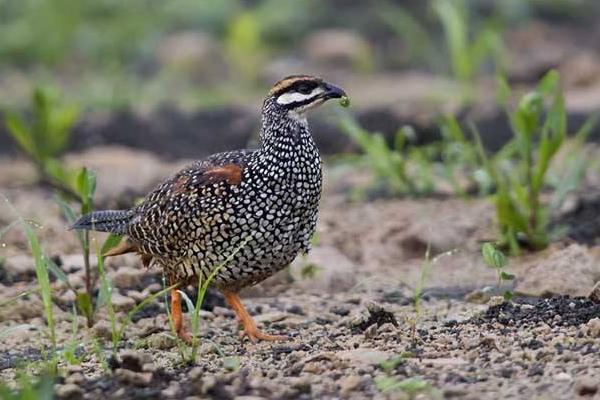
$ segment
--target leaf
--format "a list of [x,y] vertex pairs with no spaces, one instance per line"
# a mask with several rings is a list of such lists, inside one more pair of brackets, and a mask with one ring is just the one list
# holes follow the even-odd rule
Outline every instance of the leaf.
[[41,249],[40,243],[31,226],[29,223],[21,219],[24,230],[28,241],[31,252],[35,262],[35,267],[36,275],[41,291],[45,315],[48,325],[53,348],[56,348],[56,343],[55,326],[53,316],[52,290],[50,284],[48,273],[47,263]]
[[[72,225],[77,219],[77,218],[74,212],[67,202],[59,196],[55,196],[55,200],[57,203],[62,214],[69,224]],[[85,246],[83,233],[79,230],[72,230],[78,239],[81,247],[84,248]]]
[[11,135],[22,149],[24,151],[33,158],[37,159],[38,157],[31,133],[31,132],[26,126],[23,120],[16,114],[8,113],[5,118],[6,127]]
[[549,94],[554,93],[558,90],[560,81],[560,76],[557,70],[552,69],[544,75],[537,86],[536,90],[543,94]]
[[48,144],[50,155],[54,157],[58,156],[66,147],[70,138],[72,129],[79,115],[79,109],[75,106],[64,106],[63,108],[55,110],[51,113],[49,122],[48,131],[49,140]]
[[500,275],[501,279],[504,280],[513,280],[517,277],[513,274],[512,274],[502,271]]
[[509,291],[505,291],[503,295],[503,297],[506,301],[510,301],[512,300],[514,296],[513,292]]
[[507,107],[509,101],[512,94],[512,89],[511,89],[506,76],[498,74],[496,77],[496,101],[502,106]]
[[384,371],[389,373],[391,372],[398,366],[406,363],[405,357],[401,356],[397,356],[381,362],[380,364],[380,368]]
[[181,296],[184,300],[188,309],[188,313],[189,312],[193,313],[195,311],[195,307],[192,301],[188,295],[183,291],[181,290],[177,290],[180,294]]
[[484,243],[482,247],[482,253],[484,260],[488,266],[499,269],[503,268],[507,265],[507,261],[506,257],[502,252],[498,250],[490,243]]
[[76,298],[77,309],[90,321],[93,316],[93,305],[92,300],[88,293],[77,293]]
[[236,371],[240,368],[241,362],[239,357],[224,357],[223,360],[223,367],[228,370],[231,371]]
[[111,233],[106,239],[103,244],[101,250],[101,254],[103,255],[115,247],[120,243],[122,239],[122,235]]
[[81,198],[82,202],[82,213],[85,214],[90,212],[92,208],[92,201],[96,186],[96,175],[94,171],[89,170],[84,166],[80,171],[77,177],[76,182],[76,189]]
[[46,261],[48,269],[56,279],[67,285],[70,289],[73,289],[70,284],[68,278],[64,272],[62,270],[52,259],[46,257]]

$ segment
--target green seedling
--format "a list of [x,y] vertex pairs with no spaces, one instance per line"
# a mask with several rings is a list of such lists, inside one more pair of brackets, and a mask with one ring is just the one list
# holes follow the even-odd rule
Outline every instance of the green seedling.
[[6,383],[0,380],[0,398],[4,400],[50,400],[54,399],[54,379],[52,373],[45,373],[39,378],[35,378],[26,373],[20,373],[17,380],[18,389],[12,390]]
[[391,195],[427,196],[440,191],[440,183],[446,180],[453,189],[455,194],[462,196],[475,192],[486,194],[492,189],[489,180],[483,179],[481,173],[482,169],[475,144],[468,139],[454,117],[446,116],[440,122],[441,139],[426,145],[413,145],[415,134],[412,128],[406,126],[399,129],[394,138],[393,144],[389,144],[381,134],[368,132],[347,116],[343,116],[339,123],[341,129],[353,139],[364,154],[353,158],[356,162],[369,168],[378,180]]
[[[503,282],[511,281],[515,279],[515,275],[509,273],[504,270],[508,263],[506,256],[491,243],[484,243],[481,250],[484,261],[490,267],[496,270],[498,278],[498,290],[502,287]],[[512,300],[513,293],[507,290],[503,294],[506,301]]]
[[[541,81],[535,90],[523,96],[513,110],[509,105],[508,99],[512,96],[511,89],[503,78],[498,79],[498,97],[505,106],[514,136],[502,149],[492,156],[488,156],[481,145],[480,135],[476,128],[472,127],[481,161],[486,171],[497,189],[493,199],[496,209],[496,217],[500,232],[500,246],[510,248],[511,254],[518,254],[523,244],[534,251],[545,248],[550,241],[549,231],[550,209],[541,197],[542,192],[548,185],[548,172],[552,162],[564,143],[567,131],[564,98],[560,89],[559,78],[557,71],[550,71]],[[586,166],[580,164],[579,168]]]
[[119,244],[121,237],[118,235],[110,234],[107,238],[100,249],[97,252],[98,270],[101,283],[101,287],[99,296],[96,307],[100,307],[106,305],[111,329],[112,349],[114,354],[116,355],[118,348],[127,327],[131,322],[135,314],[152,302],[176,287],[175,285],[165,288],[147,297],[142,301],[130,310],[123,320],[119,323],[117,316],[111,301],[112,295],[113,287],[105,271],[104,264],[104,254]]
[[223,367],[228,370],[231,371],[238,371],[241,365],[241,361],[239,357],[231,356],[227,357],[223,357]]
[[[376,13],[385,25],[402,38],[407,47],[408,56],[410,61],[428,64],[432,70],[443,73],[449,70],[455,80],[459,82],[463,101],[470,103],[473,99],[473,87],[478,74],[486,64],[493,64],[496,69],[502,69],[504,48],[502,42],[502,30],[494,15],[486,18],[475,18],[467,2],[463,0],[433,0],[428,2],[431,11],[442,29],[444,36],[444,41],[439,40],[432,32],[437,30],[428,29],[428,21],[418,18],[406,9],[392,2],[388,2],[377,8]],[[441,48],[436,44],[445,42],[445,48]],[[446,68],[449,59],[450,65]]]
[[33,162],[37,169],[41,182],[49,185],[64,194],[72,198],[78,197],[74,190],[74,171],[64,167],[60,161],[59,157],[68,145],[72,129],[79,116],[79,109],[72,105],[67,105],[60,102],[56,93],[47,88],[38,87],[34,91],[31,98],[33,117],[32,122],[28,123],[26,118],[13,112],[8,112],[5,121],[8,131],[20,148]]
[[438,261],[444,257],[455,254],[458,250],[452,250],[441,253],[432,258],[430,244],[428,243],[425,254],[425,258],[421,266],[421,268],[418,282],[414,289],[413,301],[414,313],[414,317],[409,319],[409,323],[411,327],[411,334],[413,342],[416,341],[416,331],[418,322],[421,318],[422,310],[421,306],[424,288],[432,268]]
[[[89,231],[85,231],[73,230],[78,240],[82,249],[85,272],[85,292],[76,292],[76,303],[80,312],[86,317],[88,327],[92,326],[94,322],[94,314],[95,308],[93,298],[93,293],[97,277],[93,279],[90,258],[90,240]],[[75,181],[75,192],[79,200],[81,216],[90,212],[93,210],[93,199],[96,188],[96,173],[84,167],[80,169]],[[76,219],[75,213],[69,204],[61,197],[57,196],[56,201],[64,217],[70,225],[74,223]]]
[[198,286],[198,292],[195,306],[183,290],[181,293],[187,305],[188,309],[191,313],[192,341],[192,348],[188,362],[195,362],[197,355],[199,344],[200,311],[205,298],[206,293],[211,283],[220,270],[228,264],[238,252],[242,250],[245,245],[251,240],[251,236],[247,236],[240,244],[225,260],[211,271],[211,273],[203,283],[199,277]]
[[375,382],[377,389],[384,394],[399,391],[404,392],[411,400],[416,398],[420,393],[428,393],[431,397],[436,399],[441,398],[439,391],[421,377],[413,377],[400,381],[394,377],[385,376],[383,377],[376,377]]
[[387,373],[391,373],[400,365],[402,365],[406,363],[406,358],[401,355],[399,355],[394,357],[387,360],[381,362],[379,365],[382,370]]

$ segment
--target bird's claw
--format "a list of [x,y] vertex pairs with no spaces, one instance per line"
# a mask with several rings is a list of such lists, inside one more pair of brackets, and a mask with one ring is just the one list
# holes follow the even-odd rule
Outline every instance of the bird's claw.
[[239,332],[240,338],[243,340],[244,337],[248,337],[248,338],[253,344],[260,340],[271,341],[284,341],[289,340],[289,337],[285,335],[271,335],[263,332],[256,328],[252,329],[245,329]]
[[180,340],[189,345],[192,345],[193,340],[192,337],[186,330],[182,329],[178,331],[177,330],[177,335]]

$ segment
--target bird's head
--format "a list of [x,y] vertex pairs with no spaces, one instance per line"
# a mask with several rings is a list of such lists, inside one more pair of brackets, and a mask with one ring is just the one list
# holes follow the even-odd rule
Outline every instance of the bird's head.
[[305,112],[318,106],[330,99],[346,97],[344,90],[317,77],[306,75],[289,76],[277,82],[269,92],[265,100],[265,106],[273,107],[279,112],[294,116],[302,116]]

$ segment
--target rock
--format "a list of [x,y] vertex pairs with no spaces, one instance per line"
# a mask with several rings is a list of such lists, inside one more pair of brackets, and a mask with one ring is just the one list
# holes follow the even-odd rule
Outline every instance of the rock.
[[65,382],[78,385],[82,384],[85,380],[85,376],[80,372],[77,372],[72,374],[65,378]]
[[559,67],[559,72],[565,87],[587,87],[591,86],[600,79],[600,61],[594,53],[590,52],[581,52],[568,57],[567,57]]
[[477,289],[473,291],[468,293],[464,298],[466,302],[477,304],[486,304],[490,301],[492,294],[492,290],[486,290],[490,287],[488,287],[481,289]]
[[363,38],[353,31],[340,29],[325,29],[314,32],[307,37],[304,44],[304,50],[308,59],[314,62],[330,66],[363,70],[367,70],[372,68],[372,52],[369,43]]
[[179,385],[180,384],[176,382],[172,382],[171,385],[162,391],[161,394],[163,398],[177,398],[178,395],[180,391]]
[[72,288],[79,289],[85,287],[85,282],[83,276],[80,274],[69,274],[67,277],[69,283]]
[[594,318],[589,320],[583,328],[583,332],[588,336],[598,338],[600,338],[600,318]]
[[177,343],[176,339],[172,336],[163,332],[159,333],[153,334],[147,337],[146,341],[148,348],[161,350],[165,350],[173,348]]
[[58,386],[56,389],[56,395],[59,399],[68,400],[73,400],[82,399],[84,394],[83,390],[77,385],[73,383],[68,383]]
[[590,254],[587,248],[578,244],[573,244],[563,249],[547,253],[547,258],[529,264],[523,272],[517,274],[520,279],[514,291],[522,294],[545,297],[554,294],[567,294],[573,296],[585,296],[589,294],[593,286],[600,276],[600,265]]
[[[362,312],[349,320],[349,325],[355,333],[364,332],[370,327],[374,325],[378,327],[388,323],[398,326],[398,323],[393,313],[385,309],[380,305],[374,302],[369,302],[365,308],[366,312]],[[370,332],[373,334],[376,330]]]
[[112,276],[112,280],[116,288],[130,289],[137,288],[141,283],[145,272],[142,268],[126,267],[120,267]]
[[[68,255],[61,255],[60,260],[62,264],[61,267],[62,270],[69,274],[79,271],[84,271],[84,262],[82,254],[70,254]],[[90,263],[92,268],[96,268],[97,264],[96,256],[90,256]]]
[[354,365],[360,366],[365,365],[378,364],[392,357],[393,354],[383,351],[366,348],[359,348],[352,350],[346,350],[338,352],[337,355],[340,359],[345,360],[349,362]]
[[350,393],[361,386],[364,382],[364,378],[360,376],[356,375],[350,375],[340,380],[340,393],[342,397],[349,397]]
[[152,357],[148,354],[131,350],[123,350],[118,354],[121,360],[120,364],[121,368],[127,369],[135,372],[139,372],[143,371],[143,367],[145,364],[152,363]]
[[124,296],[119,293],[115,291],[111,297],[111,301],[113,306],[116,311],[127,311],[131,309],[135,306],[135,301],[128,297]]
[[67,289],[69,290],[65,290],[59,297],[59,300],[64,304],[69,304],[75,301],[76,299],[76,294],[73,290]]
[[559,374],[554,375],[554,379],[557,381],[563,382],[567,382],[572,380],[572,376],[570,374],[563,372],[557,373]]
[[135,372],[127,369],[119,368],[115,370],[114,376],[119,380],[124,383],[130,384],[141,387],[149,385],[152,380],[152,372]]
[[459,248],[464,245],[464,238],[470,237],[476,229],[477,220],[473,219],[471,214],[458,212],[450,215],[433,215],[418,219],[412,224],[406,234],[406,236],[401,242],[401,246],[408,256],[419,258],[423,258],[429,244],[431,254],[435,255],[455,249]]
[[6,279],[8,282],[25,281],[29,280],[35,276],[35,263],[32,257],[25,255],[15,255],[7,258],[2,266],[6,275]]
[[582,377],[577,380],[575,387],[575,392],[580,396],[590,396],[594,395],[599,392],[599,387],[600,383],[598,380],[591,377]]
[[594,302],[600,304],[600,281],[598,281],[594,286],[588,296],[589,299]]
[[304,257],[299,257],[290,265],[290,272],[296,284],[307,289],[313,289],[320,292],[340,292],[349,290],[356,285],[358,278],[358,266],[354,263],[345,255],[333,246],[320,246],[313,249],[309,254]]
[[100,319],[94,324],[93,329],[92,327],[95,336],[106,340],[112,340],[112,333],[111,328],[108,321],[104,319]]

